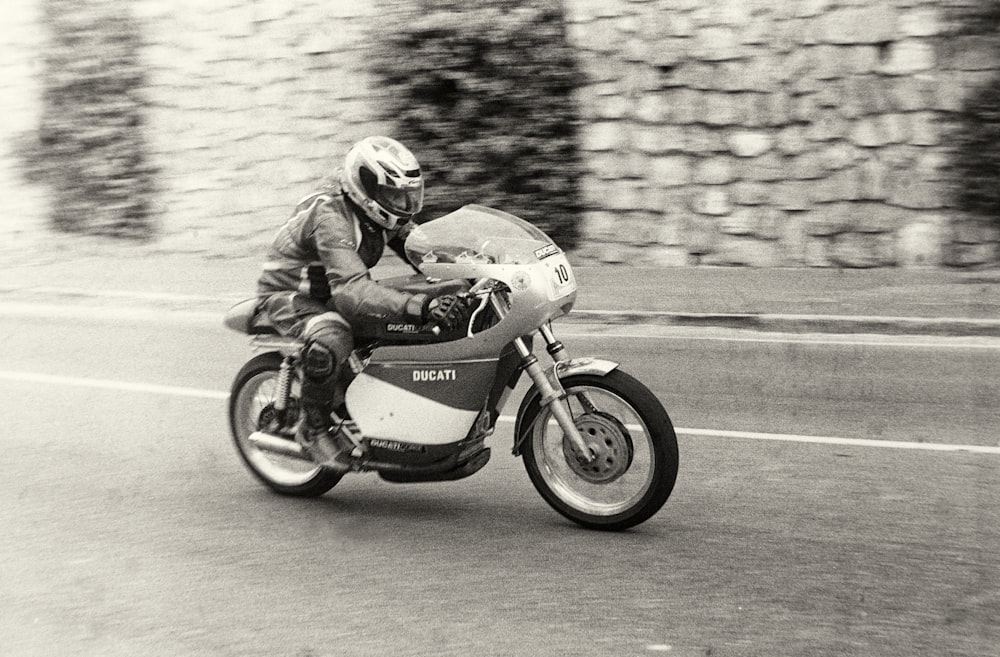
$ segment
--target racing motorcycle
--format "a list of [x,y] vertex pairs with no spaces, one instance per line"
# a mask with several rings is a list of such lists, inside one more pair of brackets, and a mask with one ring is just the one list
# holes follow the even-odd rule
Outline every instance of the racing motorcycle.
[[[540,229],[512,214],[478,205],[469,205],[413,228],[405,244],[405,254],[420,274],[382,280],[382,284],[413,293],[460,294],[470,306],[469,320],[453,330],[392,320],[355,326],[355,347],[341,383],[343,401],[330,418],[343,448],[334,459],[324,450],[296,442],[303,342],[279,335],[257,312],[256,298],[236,304],[226,315],[225,326],[250,336],[252,348],[260,353],[243,366],[230,389],[229,416],[235,447],[252,474],[277,493],[299,496],[320,496],[332,488],[349,472],[374,472],[389,482],[447,481],[468,477],[485,466],[492,452],[486,443],[501,419],[500,413],[523,373],[531,380],[514,419],[512,454],[522,457],[529,478],[544,500],[559,513],[584,527],[618,531],[646,521],[662,507],[673,490],[678,469],[678,446],[671,420],[656,396],[614,362],[595,358],[571,358],[554,333],[551,321],[569,313],[577,296],[577,283],[565,253]],[[539,337],[549,357],[543,362],[533,351]]]

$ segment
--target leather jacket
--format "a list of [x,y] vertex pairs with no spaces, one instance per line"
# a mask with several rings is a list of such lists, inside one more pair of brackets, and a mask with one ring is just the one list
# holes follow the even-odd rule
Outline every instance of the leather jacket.
[[422,307],[427,295],[419,294],[413,295],[382,286],[372,279],[369,271],[380,259],[387,245],[404,258],[403,243],[410,230],[410,224],[403,225],[392,231],[386,231],[367,219],[361,210],[348,199],[341,189],[339,176],[323,181],[321,187],[298,203],[292,215],[279,231],[269,248],[258,284],[258,293],[261,297],[280,292],[293,291],[310,296],[342,315],[349,321],[370,318],[420,321]]

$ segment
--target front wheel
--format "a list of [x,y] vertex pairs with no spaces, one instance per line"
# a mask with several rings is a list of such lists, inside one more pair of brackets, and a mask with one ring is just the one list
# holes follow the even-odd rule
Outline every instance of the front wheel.
[[661,508],[673,490],[678,470],[679,457],[676,436],[670,419],[657,398],[640,382],[619,369],[604,376],[574,375],[562,379],[574,421],[594,457],[590,462],[580,458],[547,407],[543,407],[537,394],[526,397],[519,412],[518,436],[525,436],[521,451],[529,478],[542,497],[559,513],[585,527],[606,530],[622,530],[644,522]]
[[311,462],[263,451],[249,440],[250,433],[261,430],[270,430],[275,418],[275,402],[278,390],[278,378],[282,357],[276,353],[264,353],[250,360],[236,376],[231,391],[229,410],[232,436],[238,452],[249,469],[260,481],[278,493],[303,497],[315,497],[324,494],[340,481],[344,473]]

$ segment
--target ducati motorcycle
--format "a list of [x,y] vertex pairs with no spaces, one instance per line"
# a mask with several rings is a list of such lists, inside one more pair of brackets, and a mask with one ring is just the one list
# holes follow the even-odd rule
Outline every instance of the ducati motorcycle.
[[[264,484],[282,495],[321,496],[350,472],[374,472],[389,482],[449,481],[469,476],[486,466],[492,450],[485,444],[499,423],[510,422],[499,414],[523,374],[531,381],[513,419],[513,455],[522,457],[530,481],[552,509],[584,527],[618,531],[646,521],[664,505],[674,486],[678,468],[678,446],[672,422],[660,402],[644,385],[607,359],[571,357],[552,329],[552,321],[569,313],[577,296],[577,283],[566,255],[543,231],[512,214],[478,205],[469,205],[413,228],[405,244],[407,258],[422,273],[379,281],[410,293],[460,294],[473,309],[466,324],[453,330],[396,321],[373,322],[355,326],[355,347],[342,381],[343,401],[332,415],[331,440],[338,440],[336,453],[296,442],[303,342],[279,335],[257,312],[256,298],[239,303],[226,314],[225,325],[248,336],[257,354],[238,372],[231,389],[229,416],[234,445],[248,468]],[[537,343],[545,345],[544,361],[534,352]]]

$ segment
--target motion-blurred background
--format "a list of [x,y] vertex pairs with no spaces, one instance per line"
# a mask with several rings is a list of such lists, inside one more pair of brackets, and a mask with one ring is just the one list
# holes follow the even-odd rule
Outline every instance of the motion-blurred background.
[[470,201],[495,205],[529,219],[554,235],[580,262],[675,266],[712,265],[847,267],[995,265],[1000,231],[1000,62],[997,55],[1000,2],[993,0],[404,0],[363,2],[347,0],[5,0],[0,34],[0,196],[4,201],[0,233],[7,255],[63,249],[129,248],[226,256],[259,252],[295,202],[336,165],[351,142],[367,134],[384,133],[406,142],[421,158],[428,179],[427,220]]

